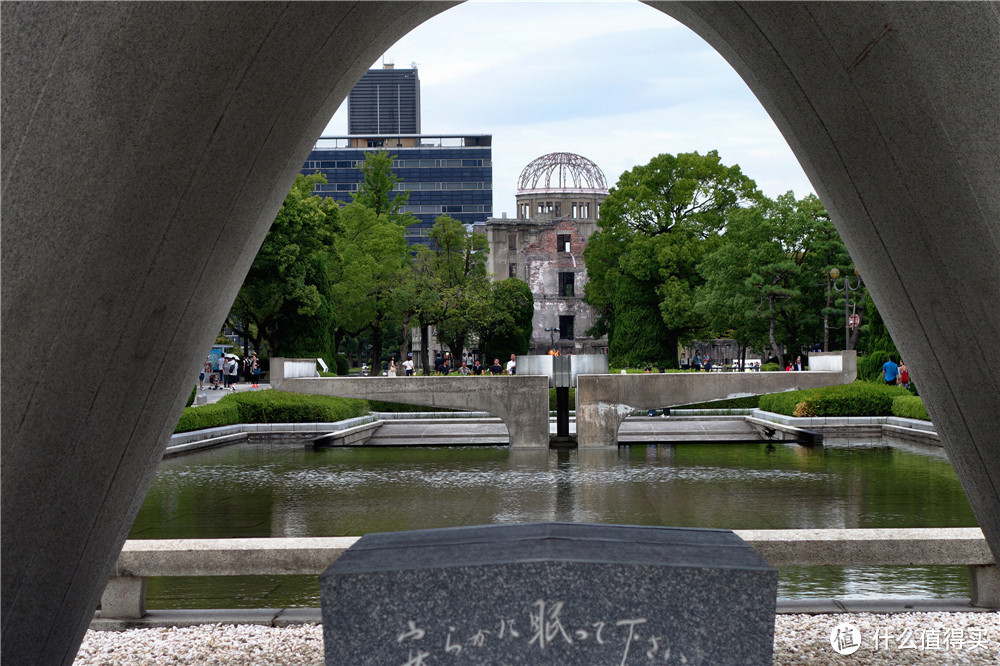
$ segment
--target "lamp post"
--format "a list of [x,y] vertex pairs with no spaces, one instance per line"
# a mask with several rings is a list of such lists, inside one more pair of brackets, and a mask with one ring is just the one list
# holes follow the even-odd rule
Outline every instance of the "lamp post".
[[845,350],[850,350],[850,329],[857,328],[860,324],[860,316],[856,314],[850,314],[850,292],[859,290],[863,284],[863,282],[857,270],[854,271],[856,278],[855,284],[852,285],[852,281],[850,276],[845,275],[840,283],[844,286],[838,286],[838,278],[840,278],[840,272],[838,268],[833,268],[829,271],[829,275],[832,281],[833,290],[845,293]]
[[550,332],[550,351],[554,350],[554,338],[555,334],[559,332],[560,329],[557,327],[547,327],[544,329],[546,332]]

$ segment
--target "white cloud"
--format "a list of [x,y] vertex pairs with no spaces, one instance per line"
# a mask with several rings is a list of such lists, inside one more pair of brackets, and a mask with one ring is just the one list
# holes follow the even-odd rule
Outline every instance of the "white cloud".
[[[533,159],[548,152],[576,152],[598,163],[612,186],[620,174],[660,153],[718,150],[726,164],[737,164],[772,198],[792,188],[799,197],[814,191],[775,125],[733,69],[703,39],[661,12],[636,2],[484,2],[474,0],[450,9],[423,24],[395,44],[385,55],[402,68],[416,61],[420,70],[423,132],[493,134],[494,215],[514,211],[514,192],[520,171]],[[344,108],[331,121],[326,134],[344,134],[347,128]]]

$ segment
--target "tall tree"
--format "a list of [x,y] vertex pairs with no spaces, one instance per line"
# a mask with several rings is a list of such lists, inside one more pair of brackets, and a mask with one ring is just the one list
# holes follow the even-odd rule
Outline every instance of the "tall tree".
[[450,349],[453,358],[460,358],[471,333],[486,315],[490,290],[489,280],[486,269],[488,243],[485,236],[466,229],[460,221],[443,215],[438,217],[429,235],[432,244],[430,264],[435,276],[433,283],[437,296],[433,317],[439,339]]
[[329,338],[321,334],[302,338],[303,331],[329,331],[331,312],[327,303],[330,282],[327,266],[335,235],[339,232],[339,210],[334,201],[313,194],[315,184],[327,182],[323,174],[297,176],[254,261],[231,309],[228,321],[239,334],[252,340],[255,348],[265,355],[298,355],[303,354],[329,356],[333,354]]
[[524,282],[516,278],[509,278],[492,284],[487,315],[478,328],[481,353],[488,363],[491,358],[504,358],[511,353],[520,355],[528,353],[532,331],[532,321],[534,313],[534,300],[529,286]]
[[590,334],[608,335],[610,362],[623,365],[654,363],[677,368],[678,342],[705,330],[706,322],[695,307],[696,291],[703,281],[696,266],[718,245],[730,211],[761,197],[753,181],[744,175],[738,166],[723,165],[716,150],[703,156],[697,153],[664,154],[623,174],[601,207],[598,231],[590,238],[585,254],[588,276],[584,300],[595,309],[598,318]]

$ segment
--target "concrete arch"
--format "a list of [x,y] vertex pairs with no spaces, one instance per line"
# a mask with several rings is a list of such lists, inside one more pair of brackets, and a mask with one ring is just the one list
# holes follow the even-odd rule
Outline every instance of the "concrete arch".
[[[182,405],[202,353],[217,331],[276,210],[317,134],[367,66],[404,33],[451,5],[444,3],[4,3],[0,7],[2,26],[2,385],[2,656],[14,663],[70,663]],[[968,362],[968,348],[983,349],[1000,336],[1000,169],[995,152],[1000,143],[1000,11],[995,3],[744,3],[650,3],[690,26],[718,49],[745,79],[778,124],[832,214],[918,381],[993,552],[1000,556],[1000,379]]]

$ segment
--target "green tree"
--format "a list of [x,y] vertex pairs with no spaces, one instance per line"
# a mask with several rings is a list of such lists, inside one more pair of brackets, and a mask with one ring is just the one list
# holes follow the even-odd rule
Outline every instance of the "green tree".
[[365,331],[370,332],[372,343],[372,363],[377,372],[381,365],[385,326],[399,317],[399,304],[395,289],[403,281],[409,260],[404,226],[384,214],[378,216],[373,209],[353,202],[342,209],[341,216],[343,231],[337,238],[331,288],[333,309],[338,313],[338,326],[342,334],[355,335]]
[[609,361],[615,365],[637,365],[651,362],[677,368],[678,343],[706,330],[706,321],[695,306],[696,293],[703,281],[697,267],[720,243],[729,213],[743,204],[758,200],[761,196],[754,183],[736,166],[723,165],[716,150],[703,156],[697,153],[663,154],[622,174],[601,208],[598,231],[590,238],[585,254],[588,276],[584,300],[594,308],[598,319],[588,334],[609,336]]
[[331,314],[328,301],[330,281],[327,266],[334,239],[339,230],[339,211],[335,202],[313,194],[315,184],[327,182],[324,175],[318,173],[309,176],[299,175],[286,197],[246,277],[229,314],[229,323],[239,334],[252,340],[255,348],[266,355],[319,355],[332,358],[333,351],[329,337],[322,334],[310,334],[308,339],[301,337],[304,331],[329,331]]
[[478,329],[481,353],[488,363],[493,358],[504,358],[512,352],[519,355],[528,353],[532,331],[532,321],[534,313],[534,300],[529,286],[524,282],[516,278],[509,278],[492,284],[487,316]]

